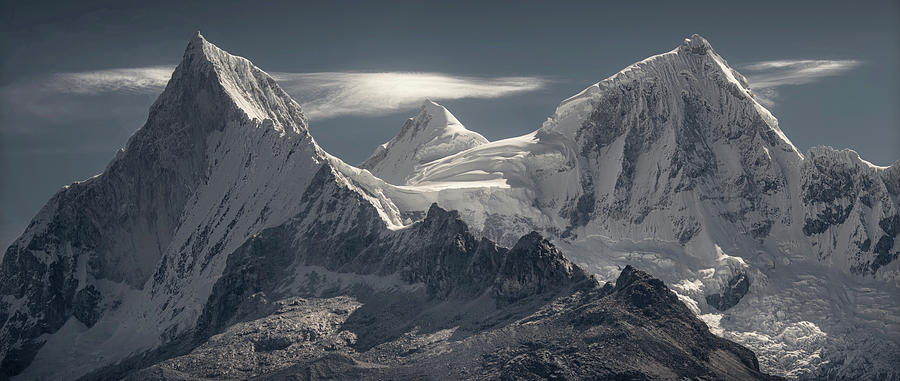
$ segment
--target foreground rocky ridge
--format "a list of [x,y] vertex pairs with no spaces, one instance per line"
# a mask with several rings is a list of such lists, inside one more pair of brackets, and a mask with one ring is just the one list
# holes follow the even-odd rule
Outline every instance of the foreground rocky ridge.
[[[354,322],[358,314],[367,314],[365,300],[342,296],[327,298],[293,298],[280,301],[272,315],[234,325],[191,352],[134,374],[130,379],[291,379],[457,379],[651,379],[681,377],[721,379],[770,379],[758,372],[755,356],[749,350],[707,333],[705,325],[691,316],[686,307],[667,304],[678,299],[660,294],[658,285],[644,273],[626,267],[615,288],[592,288],[554,299],[540,308],[513,306],[511,315],[506,309],[477,316],[481,328],[470,332],[473,316],[455,315],[457,326],[443,328],[439,326],[415,327],[401,336],[370,347],[358,344],[372,333]],[[669,319],[675,309],[691,319]],[[685,346],[676,350],[673,343]],[[398,324],[411,324],[405,319]]]
[[[245,247],[253,253],[235,252],[206,307],[217,311],[206,316],[234,318],[225,311],[254,311],[209,333],[218,333],[189,353],[165,361],[131,375],[128,379],[293,379],[528,379],[543,378],[582,379],[655,379],[659,378],[770,379],[759,371],[758,361],[750,350],[715,336],[662,282],[627,266],[614,284],[601,286],[536,233],[523,236],[513,249],[501,248],[486,240],[476,240],[456,214],[433,206],[424,221],[400,232],[384,232],[344,259],[309,255],[304,237],[287,246],[284,229],[293,230],[290,225],[262,233]],[[400,282],[385,290],[381,277],[399,274]],[[247,279],[269,279],[264,283],[246,284]],[[316,231],[294,233],[322,238]],[[315,272],[298,271],[314,265]],[[303,272],[303,281],[290,278]],[[268,267],[262,270],[246,261]],[[101,372],[88,378],[109,376]],[[286,281],[294,287],[278,287]],[[402,284],[420,285],[409,289]]]
[[[692,377],[767,379],[751,351],[713,335],[663,283],[628,266],[614,285],[602,286],[536,232],[522,237],[512,249],[503,248],[486,239],[477,239],[455,212],[433,205],[423,220],[404,229],[390,230],[373,206],[329,165],[322,165],[300,200],[300,213],[285,224],[263,230],[228,256],[226,267],[214,285],[196,327],[170,342],[171,351],[149,356],[141,355],[88,374],[85,379],[121,378],[140,379],[287,379],[298,376],[316,379],[451,378],[474,379],[557,377],[643,378]],[[625,350],[626,356],[611,356]]]

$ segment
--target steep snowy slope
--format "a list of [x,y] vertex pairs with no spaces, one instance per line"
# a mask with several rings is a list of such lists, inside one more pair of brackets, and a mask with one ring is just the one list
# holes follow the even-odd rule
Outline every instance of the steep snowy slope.
[[427,99],[421,107],[418,115],[406,121],[397,136],[378,147],[374,153],[360,167],[368,170],[380,178],[392,184],[405,185],[409,175],[416,166],[489,142],[484,137],[477,133],[468,130],[444,107]]
[[670,283],[713,324],[720,325],[724,335],[746,343],[759,352],[764,368],[794,377],[821,369],[834,375],[900,377],[893,365],[900,356],[900,293],[897,282],[900,267],[897,224],[900,218],[899,162],[890,167],[875,167],[851,151],[815,147],[804,157],[779,129],[776,119],[753,98],[752,86],[696,34],[672,51],[645,59],[565,100],[539,130],[524,136],[486,144],[412,168],[404,193],[381,187],[403,212],[422,207],[411,194],[432,199],[444,207],[455,209],[480,234],[507,244],[517,235],[535,229],[555,238],[566,253],[609,279],[617,268],[634,262]]
[[201,311],[198,302],[206,299],[225,264],[225,255],[264,228],[279,224],[298,214],[297,200],[327,158],[310,137],[300,108],[268,75],[243,58],[232,56],[196,35],[189,45],[169,84],[152,107],[147,123],[136,133],[103,174],[61,190],[34,220],[25,233],[8,250],[2,262],[0,317],[0,356],[5,374],[16,373],[31,365],[22,376],[76,375],[136,352],[154,347],[193,327]]
[[[43,339],[39,336],[57,331],[73,313],[80,323],[90,327],[96,324],[106,306],[117,304],[118,294],[142,288],[169,247],[182,222],[184,208],[201,200],[195,190],[211,178],[211,168],[220,166],[210,152],[244,148],[240,146],[222,147],[222,137],[231,134],[256,134],[273,144],[276,136],[286,135],[285,150],[307,138],[304,120],[295,103],[283,94],[272,96],[272,82],[266,82],[263,73],[251,70],[247,61],[220,54],[198,35],[188,46],[183,60],[163,94],[152,107],[147,123],[135,134],[102,175],[64,188],[44,207],[25,232],[7,251],[3,263],[1,315],[5,323],[0,331],[0,353],[6,370],[16,371],[28,363]],[[278,110],[258,106],[263,98],[281,106]],[[263,114],[272,122],[260,125]]]

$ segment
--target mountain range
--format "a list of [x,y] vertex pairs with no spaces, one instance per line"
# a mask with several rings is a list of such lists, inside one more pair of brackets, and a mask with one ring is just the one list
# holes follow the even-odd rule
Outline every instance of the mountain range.
[[671,378],[768,379],[773,375],[791,378],[900,378],[900,243],[900,161],[889,167],[873,166],[851,151],[819,146],[801,154],[753,94],[752,86],[699,35],[691,36],[674,50],[645,59],[563,101],[543,125],[530,134],[492,142],[465,127],[446,108],[430,100],[358,168],[343,162],[317,146],[300,106],[258,67],[209,43],[198,33],[141,127],[99,176],[66,186],[51,198],[4,255],[0,267],[0,377],[31,379],[220,379],[549,378],[646,379]]

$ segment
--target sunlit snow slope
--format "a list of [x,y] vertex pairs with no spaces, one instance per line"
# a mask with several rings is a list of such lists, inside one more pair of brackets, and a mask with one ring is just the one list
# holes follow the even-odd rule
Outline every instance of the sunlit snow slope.
[[488,142],[484,137],[477,133],[468,130],[444,107],[427,99],[421,107],[418,115],[406,121],[398,135],[382,145],[360,167],[367,169],[380,178],[392,184],[405,185],[409,175],[416,166],[442,158]]

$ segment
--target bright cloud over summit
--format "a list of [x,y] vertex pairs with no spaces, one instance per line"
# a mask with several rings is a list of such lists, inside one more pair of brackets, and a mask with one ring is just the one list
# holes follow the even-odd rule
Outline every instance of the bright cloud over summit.
[[859,66],[863,62],[856,60],[773,60],[771,61],[764,61],[743,65],[742,70],[749,80],[752,88],[761,102],[767,106],[773,105],[778,95],[776,88],[787,85],[799,85],[811,83],[826,77],[840,75]]

